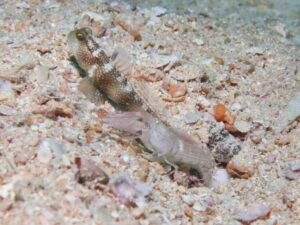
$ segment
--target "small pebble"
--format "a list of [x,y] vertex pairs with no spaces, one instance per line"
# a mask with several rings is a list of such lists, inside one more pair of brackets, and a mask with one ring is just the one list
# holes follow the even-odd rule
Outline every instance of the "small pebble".
[[184,213],[187,217],[192,218],[193,218],[193,211],[188,208],[187,207],[184,211]]
[[240,103],[236,103],[232,104],[233,105],[229,108],[233,111],[237,111],[241,110],[242,107]]
[[199,129],[196,131],[196,133],[197,135],[203,143],[207,143],[205,144],[209,143],[209,137],[210,135],[207,128],[203,127]]
[[276,126],[276,130],[279,131],[280,131],[286,128],[292,121],[297,120],[299,119],[300,115],[300,90],[289,102],[285,109],[280,116],[277,121]]
[[204,44],[204,42],[202,38],[195,38],[194,40],[193,38],[193,43],[199,46],[203,46]]
[[134,208],[132,211],[132,215],[137,219],[139,219],[143,217],[144,215],[144,209],[140,208]]
[[276,159],[277,156],[274,154],[270,154],[266,156],[264,160],[265,163],[270,164],[274,163]]
[[42,141],[40,144],[40,149],[48,149],[53,152],[55,156],[60,156],[65,153],[65,151],[61,145],[55,140],[50,138],[47,138],[43,140]]
[[212,195],[207,193],[205,193],[198,196],[197,195],[197,200],[194,204],[192,208],[197,211],[203,212],[207,212],[211,211],[212,207],[215,205],[215,201]]
[[239,132],[244,133],[248,133],[250,131],[251,127],[250,123],[245,121],[237,120],[239,121],[235,121],[234,124],[234,126]]
[[77,141],[78,141],[79,133],[76,129],[69,127],[65,127],[63,133],[63,135],[64,139],[65,139],[70,142],[73,143]]
[[197,122],[202,116],[203,115],[199,112],[195,112],[191,113],[188,113],[183,116],[183,119],[185,123],[189,124],[193,124],[197,123]]
[[230,179],[230,175],[228,173],[225,169],[217,169],[214,173],[212,179],[211,184],[210,186],[214,188],[224,184],[228,183]]
[[6,116],[10,116],[16,114],[16,110],[8,106],[2,105],[0,105],[0,117],[1,115]]
[[10,197],[14,197],[15,195],[14,188],[14,184],[12,183],[6,183],[8,184],[4,184],[0,185],[0,195],[1,199],[4,199]]
[[49,78],[49,67],[44,65],[40,65],[36,67],[35,66],[35,70],[36,78],[37,82],[44,82],[48,80]]
[[218,122],[221,121],[222,121],[229,124],[233,124],[234,120],[234,117],[230,115],[230,114],[227,109],[223,104],[219,103],[215,105],[213,109],[214,110],[214,114],[215,118]]
[[50,149],[48,148],[43,148],[45,149],[40,149],[38,152],[37,157],[40,162],[43,163],[47,164],[53,157],[53,155]]
[[202,211],[202,212],[206,210],[206,207],[198,201],[196,202],[195,202],[192,208],[197,211]]
[[254,144],[260,144],[262,141],[262,137],[261,133],[255,133],[257,132],[253,133],[250,137],[251,139]]
[[[12,85],[10,81],[0,79],[0,94],[5,93],[4,95],[5,95],[9,96],[14,95],[14,91]],[[1,98],[0,98],[1,101],[3,99]]]
[[104,224],[113,224],[113,218],[109,214],[105,208],[103,207],[98,206],[93,209],[92,216],[93,214],[93,218],[95,221],[96,224],[96,221],[100,221]]
[[17,153],[16,151],[15,158],[15,163],[18,164],[24,164],[22,165],[26,164],[27,160],[28,162],[29,157],[28,152],[24,151],[18,151]]
[[164,15],[167,11],[167,9],[160,6],[155,6],[157,7],[152,7],[150,10],[152,16],[154,16],[158,17]]
[[199,103],[197,104],[200,104],[204,109],[209,107],[210,105],[210,101],[208,99],[201,95],[199,95],[198,99]]
[[257,54],[262,54],[266,51],[264,49],[257,47],[251,47],[247,49],[246,52],[246,53]]
[[8,210],[12,209],[13,205],[13,201],[11,199],[7,198],[6,198],[0,201],[0,210],[1,212],[10,211]]

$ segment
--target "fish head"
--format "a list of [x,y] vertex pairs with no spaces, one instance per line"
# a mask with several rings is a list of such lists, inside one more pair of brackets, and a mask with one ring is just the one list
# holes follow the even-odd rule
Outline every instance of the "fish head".
[[70,32],[67,37],[67,42],[70,52],[71,55],[75,57],[80,67],[85,70],[89,70],[97,61],[96,57],[93,54],[99,47],[97,43],[94,40],[92,36],[92,30],[87,27],[83,27],[85,28],[76,29]]

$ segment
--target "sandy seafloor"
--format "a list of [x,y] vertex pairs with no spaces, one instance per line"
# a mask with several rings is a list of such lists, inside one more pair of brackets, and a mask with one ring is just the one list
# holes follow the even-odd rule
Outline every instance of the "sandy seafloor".
[[[298,1],[266,1],[262,0],[234,1],[123,1],[119,2],[93,1],[47,1],[30,0],[26,1],[0,1],[0,219],[0,224],[175,224],[209,224],[236,225],[241,224],[241,215],[254,220],[251,224],[264,224],[281,225],[300,224],[300,129],[299,121],[300,61],[300,5]],[[242,145],[242,150],[234,159],[237,166],[246,176],[233,178],[214,188],[202,187],[187,187],[166,175],[167,168],[161,164],[147,159],[133,140],[127,134],[103,126],[99,117],[104,110],[112,110],[109,104],[99,105],[90,102],[77,89],[80,78],[68,60],[69,55],[65,37],[85,12],[93,12],[95,19],[100,21],[106,30],[104,37],[98,39],[110,53],[117,45],[125,48],[131,57],[135,69],[146,70],[153,67],[158,74],[169,64],[168,59],[175,59],[176,63],[161,74],[187,86],[187,91],[183,101],[161,101],[166,111],[168,122],[174,126],[183,128],[196,139],[205,142],[207,130],[201,113],[213,115],[213,107],[218,103],[224,104],[243,132]],[[133,203],[129,204],[111,190],[111,184],[97,186],[79,183],[77,177],[78,169],[74,158],[94,161],[95,165],[107,173],[111,182],[121,176],[133,181],[139,188],[120,186],[118,192],[135,192]],[[134,41],[132,35],[111,21],[114,15],[137,29],[141,36],[141,41]],[[166,99],[167,92],[163,90],[163,81],[158,79],[153,82],[147,82],[153,98]],[[252,204],[258,207],[256,215],[248,215]],[[158,5],[164,8],[151,8]]]

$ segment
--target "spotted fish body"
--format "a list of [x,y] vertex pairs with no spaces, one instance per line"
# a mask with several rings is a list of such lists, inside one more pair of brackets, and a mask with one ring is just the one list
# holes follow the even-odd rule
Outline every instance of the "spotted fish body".
[[114,61],[117,57],[118,53],[114,53],[110,58],[104,51],[94,40],[92,36],[91,31],[87,28],[83,28],[78,30],[72,31],[68,36],[68,43],[72,52],[81,68],[87,71],[89,78],[96,87],[106,94],[107,98],[122,110],[129,110],[133,111],[143,106],[143,102],[135,92],[131,84],[127,80],[124,74],[117,70]]
[[104,51],[93,39],[91,32],[88,28],[82,28],[71,32],[68,36],[68,44],[72,53],[76,59],[80,67],[87,72],[88,83],[92,84],[99,90],[116,106],[122,110],[128,112],[109,116],[103,120],[110,126],[132,133],[137,136],[147,148],[168,163],[177,165],[189,169],[196,169],[202,176],[204,183],[209,186],[215,166],[215,162],[211,153],[205,144],[196,142],[190,137],[182,132],[178,131],[162,122],[150,109],[147,97],[143,96],[144,94],[136,92],[136,90],[128,80],[127,78],[115,65],[116,58],[118,57],[117,53],[113,54],[112,57],[108,57]]

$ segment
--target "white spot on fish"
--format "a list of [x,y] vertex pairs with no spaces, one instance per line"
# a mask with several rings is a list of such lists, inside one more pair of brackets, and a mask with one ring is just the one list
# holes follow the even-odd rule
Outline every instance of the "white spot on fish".
[[92,65],[90,69],[88,71],[88,75],[89,77],[93,77],[94,74],[98,67],[96,64],[94,65]]
[[124,90],[124,91],[128,92],[132,92],[133,90],[131,85],[130,84],[126,84],[126,86],[125,84],[123,88]]
[[119,75],[119,76],[116,77],[117,81],[120,82],[124,82],[124,77]]
[[95,43],[93,41],[93,39],[92,41],[89,37],[87,40],[87,45],[90,50],[96,49],[95,48]]
[[104,72],[106,73],[111,71],[114,67],[112,63],[107,63],[103,65]]
[[101,49],[95,49],[97,50],[93,51],[92,55],[95,57],[98,57],[100,52],[103,50]]

